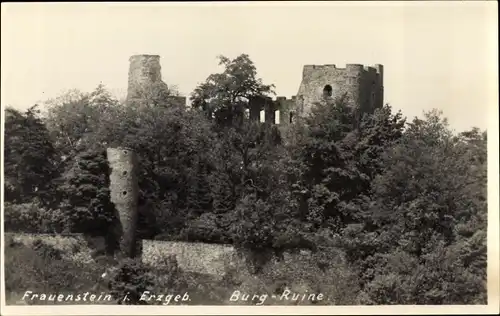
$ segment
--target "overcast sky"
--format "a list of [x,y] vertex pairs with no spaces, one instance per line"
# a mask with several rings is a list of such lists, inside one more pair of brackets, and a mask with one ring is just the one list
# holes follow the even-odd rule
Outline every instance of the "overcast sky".
[[1,27],[1,72],[2,106],[10,105],[22,109],[56,96],[68,89],[92,90],[102,81],[116,97],[125,97],[127,85],[128,57],[134,54],[157,54],[161,56],[162,76],[167,85],[176,85],[183,94],[187,95],[210,74],[219,70],[216,56],[222,54],[231,58],[243,53],[249,54],[265,83],[275,83],[277,94],[289,97],[298,93],[303,64],[335,64],[341,68],[347,63],[374,64],[379,63],[385,65],[385,101],[410,118],[432,108],[441,109],[455,129],[461,130],[476,126],[487,128],[488,108],[495,105],[498,78],[497,3],[484,1],[454,2],[385,2],[351,2],[267,4],[219,3],[194,3],[104,4],[100,3],[2,4]]

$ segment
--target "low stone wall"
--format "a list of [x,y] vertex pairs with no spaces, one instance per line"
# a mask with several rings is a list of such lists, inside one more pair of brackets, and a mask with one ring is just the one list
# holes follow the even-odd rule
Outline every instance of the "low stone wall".
[[235,265],[240,258],[233,246],[227,245],[199,243],[183,242],[174,242],[151,240],[142,240],[142,261],[147,264],[158,265],[163,259],[172,255],[176,257],[179,267],[185,271],[207,274],[217,277],[223,277],[231,266]]

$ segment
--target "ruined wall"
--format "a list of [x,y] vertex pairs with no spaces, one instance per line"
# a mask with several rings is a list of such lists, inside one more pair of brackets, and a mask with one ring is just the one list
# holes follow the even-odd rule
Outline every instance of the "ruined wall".
[[283,96],[279,96],[274,100],[269,97],[254,97],[249,100],[249,118],[252,120],[260,120],[260,114],[263,110],[265,114],[265,122],[287,125],[292,121],[290,117],[293,117],[292,111],[293,113],[295,110],[295,95],[290,100]]
[[239,260],[236,250],[230,245],[183,242],[175,242],[152,240],[142,240],[142,261],[147,264],[157,265],[165,258],[172,255],[176,257],[179,267],[185,271],[207,274],[220,278],[224,276],[228,268]]
[[[273,101],[270,97],[258,96],[259,97],[254,97],[250,98],[249,103],[249,119],[255,121],[261,120],[260,119],[260,112],[265,110],[266,114],[274,107]],[[266,116],[266,121],[267,119],[267,114]]]
[[[317,102],[321,102],[326,99],[339,97],[345,94],[348,98],[350,105],[359,108],[364,112],[370,112],[375,108],[383,106],[383,65],[378,65],[371,67],[365,67],[359,64],[347,64],[345,68],[338,68],[334,65],[305,65],[303,69],[302,81],[297,94],[297,102],[296,109],[301,115],[305,115],[309,113],[313,104]],[[325,95],[325,91],[328,91]]]
[[111,201],[115,206],[118,213],[120,227],[116,227],[116,233],[119,237],[121,254],[127,257],[134,257],[136,248],[136,228],[138,217],[138,192],[137,169],[138,167],[135,153],[131,150],[126,148],[107,148],[107,154],[108,162],[111,170],[110,177],[110,195]]
[[254,120],[260,120],[262,111],[265,111],[265,121],[279,124],[280,130],[285,131],[297,117],[308,115],[315,103],[319,103],[346,95],[348,101],[351,106],[357,108],[362,112],[370,113],[376,108],[383,106],[383,65],[377,65],[373,67],[356,64],[349,64],[344,68],[338,68],[334,65],[304,65],[302,81],[297,94],[290,99],[280,96],[273,100],[268,97],[255,97],[249,100],[249,119]]
[[280,112],[279,117],[279,122],[277,122],[281,125],[286,126],[293,122],[294,115],[296,102],[296,97],[292,95],[291,99],[287,99],[286,97],[278,96],[275,101],[277,110]]
[[[256,269],[255,263],[252,258],[256,258],[248,251],[236,250],[232,245],[216,244],[211,244],[195,242],[177,242],[153,240],[142,240],[143,245],[142,262],[159,268],[164,259],[173,256],[175,257],[180,268],[185,271],[209,275],[214,278],[219,280],[231,273],[233,278],[244,280],[255,275]],[[260,260],[261,267],[266,267],[271,270],[275,267],[281,269],[284,267],[294,270],[300,270],[300,266],[297,266],[297,260],[303,258],[311,258],[311,252],[307,250],[301,250],[293,252],[285,252],[282,256],[278,257],[272,252],[263,255],[264,261]]]

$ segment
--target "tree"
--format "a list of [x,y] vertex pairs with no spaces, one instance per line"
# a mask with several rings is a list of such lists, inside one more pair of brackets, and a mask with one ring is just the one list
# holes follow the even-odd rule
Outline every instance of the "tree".
[[[345,98],[340,98],[331,102],[327,102],[315,105],[310,115],[304,119],[303,127],[298,130],[299,135],[296,142],[289,147],[292,159],[289,172],[292,185],[293,194],[299,206],[299,218],[318,229],[327,227],[335,232],[357,219],[360,215],[362,208],[359,204],[367,198],[372,173],[369,169],[376,169],[372,166],[377,160],[378,151],[389,143],[392,137],[397,137],[402,125],[399,121],[399,117],[391,118],[390,108],[383,109],[373,114],[366,115],[362,122],[358,125],[356,110],[347,105]],[[377,133],[384,128],[388,130],[385,134]],[[396,135],[391,137],[388,133]]]
[[[253,247],[272,248],[274,240],[272,235],[279,232],[273,230],[273,223],[276,215],[281,209],[286,207],[286,201],[283,196],[286,187],[280,178],[283,169],[280,164],[280,158],[283,153],[279,146],[279,136],[273,126],[245,120],[242,125],[225,129],[218,137],[213,152],[213,169],[209,176],[209,182],[212,199],[212,207],[214,228],[224,233],[220,240],[243,246]],[[263,230],[267,231],[269,238],[264,240]],[[251,211],[257,205],[263,206],[257,211]],[[266,222],[266,226],[259,226],[258,222]]]
[[[101,82],[92,93],[85,93],[75,90],[69,91],[55,99],[47,101],[48,111],[44,120],[55,142],[55,146],[65,162],[71,164],[71,159],[77,155],[79,151],[89,146],[82,143],[87,135],[97,132],[101,124],[101,117],[119,105],[118,101],[113,97]],[[67,166],[61,166],[61,168],[67,168]]]
[[273,85],[265,85],[257,75],[256,69],[248,55],[243,54],[232,60],[223,56],[219,56],[220,63],[224,68],[223,72],[210,75],[205,82],[199,85],[191,96],[193,108],[200,110],[209,118],[215,117],[213,146],[211,150],[212,166],[207,178],[211,197],[210,208],[189,224],[184,231],[187,237],[194,240],[229,243],[249,249],[272,249],[286,222],[284,214],[288,212],[286,200],[286,185],[283,181],[281,160],[284,152],[281,146],[279,133],[274,126],[243,120],[243,111],[249,108],[249,102],[252,97],[268,96],[273,93]]
[[76,157],[75,162],[69,170],[63,176],[64,182],[59,189],[63,192],[64,200],[62,206],[71,224],[70,230],[73,232],[101,236],[106,235],[109,246],[114,247],[116,242],[116,237],[112,228],[117,223],[117,216],[115,208],[110,199],[109,184],[109,176],[110,172],[105,151],[96,151],[88,150],[81,153]]
[[52,138],[54,139],[55,145],[62,157],[63,161],[76,154],[76,148],[80,140],[89,129],[89,126],[93,125],[92,120],[95,116],[89,104],[89,95],[78,91],[72,91],[70,95],[62,95],[55,99],[47,101],[48,110],[44,120]]
[[4,164],[5,186],[5,201],[17,203],[25,203],[30,201],[36,197],[45,205],[52,204],[53,198],[51,190],[52,180],[57,176],[58,172],[57,168],[59,159],[57,152],[52,143],[47,130],[40,117],[40,113],[37,104],[23,113],[17,110],[10,108],[6,109],[5,126]]
[[475,130],[454,136],[439,112],[426,113],[425,119],[415,118],[408,126],[402,138],[383,155],[383,172],[375,177],[371,189],[371,201],[359,223],[349,225],[343,230],[341,239],[350,261],[361,268],[362,300],[370,304],[439,304],[476,303],[485,301],[486,267],[486,224],[485,137]]
[[219,65],[224,66],[224,71],[220,73],[212,74],[192,92],[191,99],[193,108],[203,110],[208,117],[216,116],[218,122],[222,124],[231,124],[235,118],[243,114],[243,111],[248,108],[250,98],[258,96],[266,96],[274,93],[273,91],[274,85],[264,85],[261,78],[257,78],[256,66],[247,54],[242,54],[232,60],[223,56],[219,56]]

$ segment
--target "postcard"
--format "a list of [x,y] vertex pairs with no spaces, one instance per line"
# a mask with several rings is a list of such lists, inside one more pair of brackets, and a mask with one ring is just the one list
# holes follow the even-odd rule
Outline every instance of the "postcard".
[[327,2],[256,2],[1,3],[2,207],[1,301],[3,315],[332,314],[481,314],[499,312],[498,19],[496,1]]

